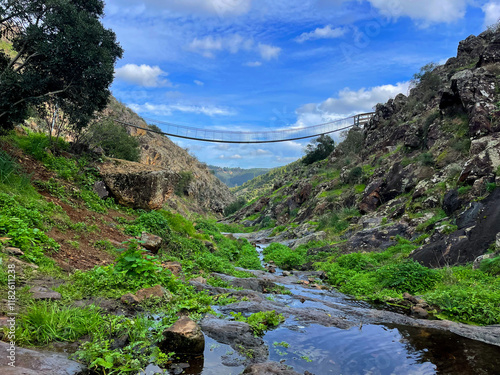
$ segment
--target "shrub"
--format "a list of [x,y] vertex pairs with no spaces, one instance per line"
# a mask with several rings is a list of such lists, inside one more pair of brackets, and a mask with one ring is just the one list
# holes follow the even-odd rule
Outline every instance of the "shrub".
[[350,170],[346,180],[346,183],[350,184],[354,184],[358,182],[363,175],[363,172],[362,168],[358,166]]
[[179,173],[180,177],[179,181],[178,182],[175,187],[175,194],[181,197],[185,195],[187,191],[189,185],[193,179],[193,173],[190,171],[183,171]]
[[229,216],[238,211],[243,207],[245,206],[247,202],[245,198],[241,197],[235,201],[228,205],[224,210],[224,214],[225,216]]
[[306,263],[306,258],[305,260],[307,250],[304,248],[293,250],[286,246],[282,244],[278,243],[273,243],[267,247],[263,251],[265,261],[274,261],[277,266],[284,269],[291,269],[296,268]]
[[84,140],[91,148],[100,147],[105,151],[106,155],[111,157],[133,161],[138,161],[140,156],[139,141],[128,133],[124,127],[115,123],[111,120],[107,120],[102,122],[92,124],[88,129],[88,131],[85,136]]
[[418,158],[419,162],[424,166],[434,166],[435,162],[432,154],[430,153],[422,153]]
[[0,183],[6,183],[10,181],[18,170],[18,166],[16,162],[6,153],[2,150],[0,150]]
[[432,289],[440,279],[440,274],[435,270],[427,268],[412,260],[401,263],[388,265],[381,268],[377,271],[378,277],[383,287],[391,288],[401,292],[407,292],[412,294]]
[[321,135],[320,137],[314,140],[306,146],[306,154],[302,160],[302,164],[309,165],[315,162],[326,159],[333,151],[335,147],[335,143],[331,137],[327,135]]

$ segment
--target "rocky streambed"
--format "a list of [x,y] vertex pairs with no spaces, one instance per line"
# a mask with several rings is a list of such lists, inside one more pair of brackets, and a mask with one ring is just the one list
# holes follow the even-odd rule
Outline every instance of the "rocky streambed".
[[[269,374],[454,374],[497,374],[500,367],[500,326],[479,327],[438,320],[418,319],[386,306],[375,307],[368,303],[353,299],[323,285],[320,272],[286,272],[276,269],[274,273],[262,271],[251,271],[255,277],[243,279],[221,274],[212,274],[232,286],[225,288],[208,285],[202,277],[189,281],[198,291],[205,290],[214,295],[226,293],[237,298],[239,302],[213,308],[217,314],[204,317],[199,324],[205,341],[204,348],[196,355],[181,356],[165,370],[151,365],[141,374],[194,374],[198,375]],[[58,354],[20,350],[18,354],[18,365],[28,364],[27,369],[17,369],[2,367],[9,374],[37,373],[42,374],[86,374],[79,365]],[[276,328],[268,331],[262,336],[255,336],[249,324],[234,320],[231,313],[240,313],[245,316],[262,311],[272,311],[285,317],[285,321]],[[261,252],[263,244],[256,248]]]

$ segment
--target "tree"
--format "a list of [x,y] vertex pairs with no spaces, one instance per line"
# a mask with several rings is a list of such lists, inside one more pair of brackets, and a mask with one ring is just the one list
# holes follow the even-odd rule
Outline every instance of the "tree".
[[91,125],[85,133],[83,141],[91,148],[102,147],[102,148],[107,156],[115,158],[133,161],[139,161],[140,154],[139,141],[134,137],[128,134],[126,130],[123,126],[116,124],[111,120],[105,120],[101,122],[96,122]]
[[322,135],[315,139],[309,144],[306,147],[306,154],[302,161],[303,164],[308,165],[320,160],[327,158],[335,148],[335,144],[332,138],[328,135]]
[[123,51],[117,42],[114,32],[103,27],[99,19],[103,16],[104,4],[102,0],[0,0],[0,23],[2,38],[11,41],[14,53],[0,53],[0,129],[11,129],[13,124],[24,120],[28,115],[30,107],[36,106],[42,111],[46,110],[44,103],[50,102],[64,112],[73,125],[80,129],[86,126],[95,112],[105,108],[110,94],[109,87],[113,79],[115,61],[122,56]]

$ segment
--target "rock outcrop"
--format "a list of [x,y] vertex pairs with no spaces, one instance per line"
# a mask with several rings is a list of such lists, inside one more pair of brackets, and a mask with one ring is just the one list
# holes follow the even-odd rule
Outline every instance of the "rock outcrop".
[[145,209],[157,209],[161,208],[173,193],[179,178],[178,174],[153,166],[146,166],[142,164],[133,162],[115,159],[109,159],[100,166],[100,173],[107,188],[118,203],[129,207]]

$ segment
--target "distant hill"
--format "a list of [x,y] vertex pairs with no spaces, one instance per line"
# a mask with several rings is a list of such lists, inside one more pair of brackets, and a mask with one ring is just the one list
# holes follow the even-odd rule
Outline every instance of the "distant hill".
[[218,178],[229,187],[234,187],[239,186],[252,179],[268,172],[270,170],[266,168],[253,168],[249,169],[235,168],[212,166],[208,165],[209,169],[213,171],[214,175]]

